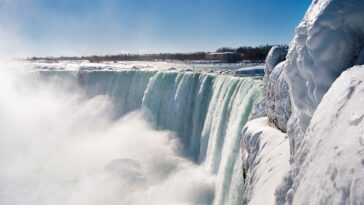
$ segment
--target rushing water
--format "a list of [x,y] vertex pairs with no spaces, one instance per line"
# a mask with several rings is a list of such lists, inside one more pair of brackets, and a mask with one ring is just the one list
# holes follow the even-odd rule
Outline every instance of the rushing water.
[[[261,81],[252,77],[236,77],[229,75],[221,75],[191,72],[134,70],[116,71],[48,71],[36,72],[38,77],[46,82],[58,82],[55,84],[72,84],[70,90],[77,88],[77,92],[83,92],[90,99],[100,95],[108,97],[112,105],[112,119],[116,120],[135,110],[144,110],[148,122],[159,130],[170,130],[174,132],[181,143],[181,148],[178,155],[188,159],[215,178],[213,196],[205,193],[206,197],[187,204],[240,205],[242,200],[243,182],[241,163],[239,154],[241,131],[253,109],[254,105],[261,97]],[[182,175],[178,178],[187,178],[191,177]]]
[[214,204],[218,205],[223,204],[232,205],[241,204],[241,196],[243,187],[242,175],[239,154],[241,131],[248,119],[254,105],[261,98],[261,82],[253,78],[245,77],[236,77],[228,75],[216,75],[188,72],[129,71],[112,72],[108,71],[82,72],[76,76],[90,96],[104,94],[110,96],[117,111],[118,116],[140,108],[147,108],[150,113],[150,120],[160,129],[167,129],[176,132],[183,145],[184,150],[183,154],[202,166],[206,167],[210,172],[217,176],[215,190],[215,197]]

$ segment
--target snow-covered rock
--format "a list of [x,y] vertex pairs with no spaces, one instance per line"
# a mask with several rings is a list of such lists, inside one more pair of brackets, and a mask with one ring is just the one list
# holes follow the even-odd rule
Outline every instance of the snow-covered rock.
[[268,77],[270,74],[273,70],[275,66],[286,59],[287,51],[287,49],[283,47],[277,46],[273,46],[269,52],[266,59],[266,62],[264,70],[265,74],[268,74]]
[[285,59],[287,52],[286,48],[275,46],[270,50],[266,60],[264,80],[264,94],[266,101],[267,110],[267,114],[270,124],[274,125],[282,131],[286,132],[286,125],[289,118],[291,114],[291,105],[289,93],[288,89],[288,85],[284,78],[283,68],[283,64],[279,62],[286,60]]
[[243,199],[243,203],[253,205],[270,204],[274,204],[276,199],[274,194],[276,189],[290,169],[289,158],[289,144],[287,135],[279,130],[269,126],[267,117],[266,117],[253,120],[247,123],[243,130],[243,136],[241,144],[241,149],[243,161],[245,183],[245,187]]
[[313,115],[323,96],[335,80],[343,71],[357,63],[362,63],[364,58],[363,48],[364,42],[364,1],[360,0],[313,0],[313,1],[303,20],[296,29],[296,35],[290,46],[286,61],[284,64],[283,69],[287,76],[293,108],[293,118],[289,122],[289,128],[290,136],[303,136],[297,133],[306,129]]
[[287,196],[287,204],[320,204],[324,205],[339,204],[364,204],[364,108],[364,66],[357,66],[346,71],[338,78],[326,94],[314,114],[310,124],[302,141],[301,146],[297,148],[297,156],[293,165],[292,176],[293,185]]

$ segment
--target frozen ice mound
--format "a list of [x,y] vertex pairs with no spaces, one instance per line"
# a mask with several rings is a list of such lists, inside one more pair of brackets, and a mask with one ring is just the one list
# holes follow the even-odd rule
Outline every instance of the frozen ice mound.
[[314,115],[300,146],[297,150],[296,160],[293,165],[292,175],[293,187],[288,191],[287,200],[288,204],[364,204],[364,126],[364,66],[357,66],[344,72],[335,82],[323,98]]
[[297,130],[304,131],[309,124],[311,118],[324,95],[338,76],[345,70],[355,64],[363,63],[364,50],[364,1],[360,0],[314,0],[311,5],[302,21],[296,29],[296,35],[290,46],[286,61],[284,64],[283,69],[287,76],[287,81],[289,85],[291,98],[294,112],[293,117],[290,121],[288,130],[297,135]]
[[287,53],[286,49],[282,47],[274,46],[270,51],[268,55],[266,60],[264,80],[264,94],[266,101],[267,110],[267,114],[270,124],[275,126],[284,132],[287,132],[286,125],[291,114],[291,103],[288,89],[288,85],[285,79],[283,70],[284,64],[280,63],[285,60],[285,57]]
[[264,69],[265,74],[269,74],[267,75],[269,76],[277,64],[278,64],[286,59],[287,51],[287,49],[283,47],[279,46],[273,46],[269,52],[266,58],[266,61]]

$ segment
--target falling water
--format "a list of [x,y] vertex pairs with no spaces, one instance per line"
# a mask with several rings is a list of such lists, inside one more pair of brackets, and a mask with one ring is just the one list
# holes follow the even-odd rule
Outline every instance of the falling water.
[[134,110],[141,109],[147,110],[149,119],[158,129],[167,129],[176,133],[182,143],[183,147],[181,154],[203,167],[216,177],[214,205],[240,205],[242,200],[243,182],[241,164],[239,153],[241,132],[251,113],[255,104],[261,97],[261,81],[252,77],[237,77],[229,75],[218,75],[192,72],[160,71],[127,70],[125,71],[87,71],[83,72],[59,71],[49,71],[41,72],[43,76],[67,79],[80,83],[88,96],[108,95],[113,103],[115,112],[113,117],[118,118]]
[[217,75],[189,72],[174,72],[140,71],[131,70],[115,72],[105,71],[82,72],[75,75],[90,96],[94,95],[105,94],[109,95],[112,100],[116,110],[116,116],[121,116],[133,110],[145,108],[149,111],[149,120],[159,129],[166,129],[176,132],[183,145],[183,155],[204,167],[217,177],[214,205],[225,204],[232,205],[241,203],[243,183],[239,152],[239,145],[242,128],[247,121],[255,103],[261,98],[261,82],[253,78],[245,77],[236,77],[228,75]]

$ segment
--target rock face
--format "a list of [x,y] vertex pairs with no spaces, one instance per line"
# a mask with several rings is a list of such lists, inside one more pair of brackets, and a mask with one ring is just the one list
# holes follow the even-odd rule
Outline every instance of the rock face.
[[287,82],[284,78],[283,67],[285,65],[279,62],[283,62],[288,51],[284,48],[275,46],[270,51],[267,57],[266,61],[264,81],[264,95],[266,100],[267,112],[268,119],[270,124],[275,126],[283,132],[287,132],[286,125],[289,118],[291,114],[291,105]]
[[296,29],[296,35],[290,46],[286,61],[283,66],[283,71],[287,76],[292,104],[294,112],[288,124],[288,128],[289,136],[294,138],[293,143],[295,147],[299,146],[302,133],[306,130],[313,115],[322,98],[336,78],[345,70],[357,63],[363,62],[364,28],[364,1],[360,0],[314,0],[307,12],[303,20]]
[[357,66],[346,71],[337,79],[329,90],[324,96],[313,117],[300,146],[297,150],[296,159],[293,165],[292,175],[293,185],[288,192],[287,199],[287,204],[354,204],[364,204],[364,137],[364,66]]

